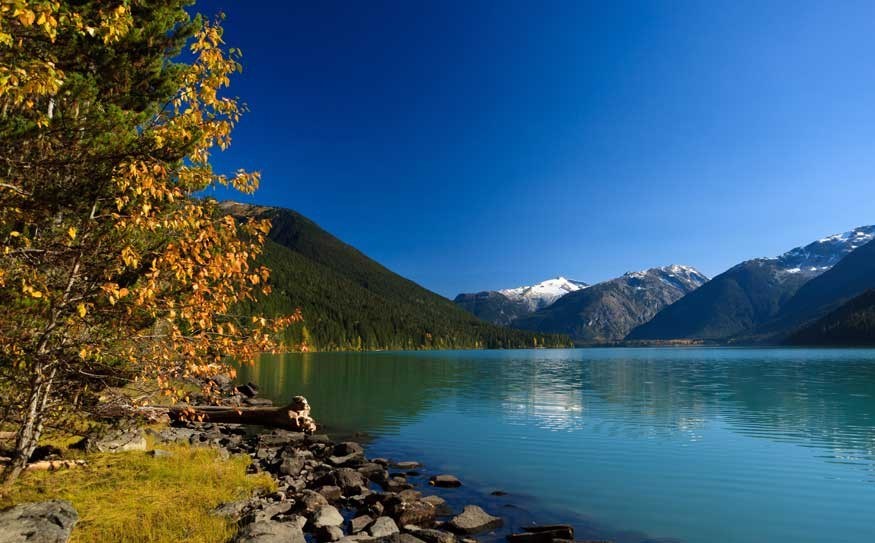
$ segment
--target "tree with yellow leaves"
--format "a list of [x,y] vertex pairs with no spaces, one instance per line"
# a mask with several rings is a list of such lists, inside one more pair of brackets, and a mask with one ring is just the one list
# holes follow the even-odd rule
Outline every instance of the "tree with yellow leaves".
[[[241,171],[232,176],[219,175],[210,166],[211,151],[226,148],[243,108],[237,100],[224,95],[230,76],[240,69],[239,51],[224,46],[220,23],[188,15],[186,0],[132,0],[65,2],[50,0],[0,0],[0,325],[0,385],[18,428],[14,458],[2,476],[9,485],[26,465],[38,441],[47,412],[59,406],[76,409],[88,402],[88,392],[129,377],[155,378],[166,394],[179,395],[173,384],[185,377],[209,378],[227,370],[226,360],[250,361],[261,352],[274,349],[273,332],[299,316],[269,320],[258,317],[244,319],[233,312],[237,303],[267,291],[268,270],[254,263],[270,226],[266,221],[241,222],[218,213],[214,202],[196,195],[217,183],[249,193],[258,186],[258,175]],[[190,62],[175,61],[186,46]]]

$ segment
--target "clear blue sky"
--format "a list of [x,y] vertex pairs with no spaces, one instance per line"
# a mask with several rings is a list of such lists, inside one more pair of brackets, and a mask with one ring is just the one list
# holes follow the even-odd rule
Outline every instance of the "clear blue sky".
[[252,109],[237,128],[232,148],[217,159],[220,169],[253,168],[263,172],[263,188],[247,201],[294,208],[391,269],[443,295],[526,284],[561,274],[592,283],[632,270],[673,263],[690,264],[711,276],[746,258],[773,255],[820,237],[875,222],[875,2],[589,2],[581,1],[279,2],[211,0],[198,4],[202,12],[226,11],[226,41],[244,51],[244,70],[231,87]]

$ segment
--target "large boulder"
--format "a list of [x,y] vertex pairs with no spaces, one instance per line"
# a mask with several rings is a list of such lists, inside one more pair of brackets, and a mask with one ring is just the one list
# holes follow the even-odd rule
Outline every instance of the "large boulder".
[[372,525],[368,528],[368,532],[372,537],[377,538],[387,537],[400,532],[400,531],[394,520],[389,517],[383,516],[376,519]]
[[461,481],[456,477],[452,475],[446,474],[442,474],[430,477],[429,483],[433,486],[445,488],[454,488],[462,486]]
[[117,429],[102,435],[89,438],[86,442],[86,450],[89,452],[106,452],[113,453],[129,451],[143,451],[147,450],[147,442],[145,436],[137,429]]
[[261,520],[243,526],[233,540],[234,543],[306,543],[302,530],[297,526],[291,523],[265,520]]
[[66,543],[69,539],[73,528],[78,519],[78,514],[70,502],[62,500],[53,500],[44,502],[24,503],[5,510],[0,511],[0,542],[7,543]]
[[457,539],[455,535],[441,530],[431,529],[412,529],[411,533],[418,538],[428,543],[456,543]]
[[384,504],[386,513],[387,514],[397,520],[399,525],[414,525],[425,528],[431,527],[434,523],[436,515],[436,510],[435,506],[428,502],[423,500],[406,501],[399,496],[388,499]]
[[320,528],[330,526],[340,526],[343,524],[344,520],[339,511],[334,507],[330,505],[326,505],[319,508],[314,514],[312,520],[313,526],[316,528]]
[[462,513],[452,518],[447,524],[448,528],[458,533],[465,534],[474,534],[491,530],[502,526],[502,519],[488,514],[478,506],[469,505],[464,508]]

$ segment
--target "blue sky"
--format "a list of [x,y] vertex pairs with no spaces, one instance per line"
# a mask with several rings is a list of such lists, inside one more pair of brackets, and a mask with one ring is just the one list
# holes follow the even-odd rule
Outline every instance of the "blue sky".
[[238,126],[231,149],[216,158],[219,169],[249,168],[263,172],[263,186],[255,196],[234,199],[293,208],[391,269],[443,295],[527,284],[560,274],[592,283],[633,270],[673,263],[690,264],[712,276],[747,258],[773,255],[823,236],[875,221],[875,5],[871,2],[588,2],[582,1],[279,2],[211,0],[197,4],[204,13],[226,12],[226,42],[244,51],[244,70],[231,87],[252,109]]

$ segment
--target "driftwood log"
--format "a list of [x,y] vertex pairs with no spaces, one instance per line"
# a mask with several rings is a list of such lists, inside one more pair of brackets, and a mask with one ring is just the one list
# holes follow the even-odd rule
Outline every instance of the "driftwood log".
[[278,407],[242,407],[220,406],[179,406],[170,408],[168,414],[171,420],[198,420],[204,422],[244,424],[280,428],[300,432],[311,433],[315,431],[317,427],[315,422],[310,415],[310,405],[303,396],[295,396],[289,405]]

